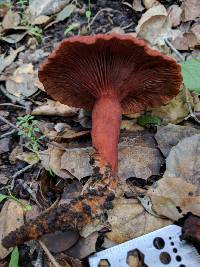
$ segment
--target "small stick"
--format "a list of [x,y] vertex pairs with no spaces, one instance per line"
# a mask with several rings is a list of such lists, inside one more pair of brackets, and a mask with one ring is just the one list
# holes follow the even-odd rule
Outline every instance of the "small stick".
[[17,126],[10,122],[6,119],[4,117],[0,116],[0,120],[14,128],[15,130],[19,131],[19,128]]
[[39,243],[42,248],[45,252],[49,259],[52,263],[54,267],[60,267],[60,266],[57,262],[53,256],[44,243],[40,240],[38,240]]
[[11,191],[14,187],[15,179],[20,175],[25,172],[29,169],[33,167],[35,164],[36,163],[32,164],[31,164],[18,171],[12,176],[11,189]]
[[169,46],[174,53],[179,57],[181,61],[185,61],[185,59],[181,54],[173,45],[167,38],[164,38],[165,43]]
[[18,105],[11,103],[4,103],[0,104],[0,106],[11,106],[24,109],[26,110],[26,108],[24,106]]
[[16,129],[14,129],[0,136],[0,140],[1,139],[10,135],[11,135],[16,132]]

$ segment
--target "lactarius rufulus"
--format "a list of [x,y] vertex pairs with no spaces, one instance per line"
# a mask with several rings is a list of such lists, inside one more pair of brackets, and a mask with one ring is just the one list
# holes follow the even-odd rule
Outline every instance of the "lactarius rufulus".
[[58,229],[64,230],[68,227],[76,227],[80,229],[94,217],[102,212],[104,208],[108,207],[109,201],[113,199],[114,195],[114,190],[117,184],[118,154],[118,142],[120,130],[121,116],[125,114],[139,112],[150,107],[156,107],[167,103],[171,99],[178,94],[182,80],[179,66],[173,59],[147,47],[145,42],[132,37],[128,35],[118,35],[118,34],[106,35],[100,34],[95,36],[78,36],[66,39],[59,45],[43,64],[39,72],[39,78],[48,94],[54,99],[70,106],[87,109],[92,111],[92,143],[96,152],[95,163],[99,168],[101,175],[101,180],[95,183],[93,190],[89,190],[80,198],[65,206],[60,207],[49,214],[43,216],[39,216],[36,220],[26,224],[14,232],[10,233],[3,241],[3,245],[6,247],[14,246],[30,239],[35,239],[48,232]]

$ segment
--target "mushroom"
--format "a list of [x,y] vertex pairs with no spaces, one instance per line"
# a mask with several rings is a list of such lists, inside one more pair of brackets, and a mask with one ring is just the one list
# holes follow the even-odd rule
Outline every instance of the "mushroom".
[[128,35],[120,35],[116,34],[108,35],[99,34],[94,36],[78,36],[66,39],[54,51],[43,64],[39,72],[39,78],[48,94],[54,99],[70,106],[87,109],[92,111],[92,143],[96,153],[94,159],[94,163],[100,173],[101,180],[95,181],[92,189],[88,189],[82,196],[68,204],[54,210],[49,214],[42,215],[13,232],[3,239],[3,246],[8,247],[16,245],[31,239],[36,239],[46,233],[59,229],[63,230],[69,227],[75,227],[80,229],[93,218],[98,214],[101,214],[104,210],[112,207],[110,202],[114,199],[114,191],[117,185],[118,153],[118,142],[120,130],[121,116],[125,114],[139,112],[148,108],[155,107],[165,104],[171,99],[178,94],[182,80],[179,66],[172,58],[168,57],[157,51],[148,48],[145,42],[132,37]]
[[119,34],[107,35],[100,34],[95,36],[80,36],[69,38],[63,41],[48,58],[44,63],[39,72],[39,78],[48,94],[62,103],[70,106],[92,110],[92,145],[101,156],[105,163],[111,165],[113,173],[117,173],[118,157],[118,142],[120,130],[121,116],[123,114],[133,113],[142,111],[149,107],[155,107],[165,104],[179,92],[182,79],[180,72],[180,68],[173,59],[147,47],[144,41],[132,37],[127,35],[117,35]]

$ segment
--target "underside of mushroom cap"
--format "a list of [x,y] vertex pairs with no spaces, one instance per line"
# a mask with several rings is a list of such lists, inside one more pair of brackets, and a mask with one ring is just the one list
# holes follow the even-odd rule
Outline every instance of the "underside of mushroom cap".
[[149,107],[156,107],[167,103],[172,98],[178,94],[182,80],[180,66],[171,58],[155,50],[148,48],[145,42],[128,35],[111,34],[111,35],[98,34],[94,36],[78,36],[69,38],[62,41],[58,47],[49,56],[42,66],[39,72],[39,78],[48,94],[62,103],[67,105],[91,110],[93,108],[95,101],[103,95],[113,95],[118,97],[122,107],[122,113],[127,114],[141,111]]

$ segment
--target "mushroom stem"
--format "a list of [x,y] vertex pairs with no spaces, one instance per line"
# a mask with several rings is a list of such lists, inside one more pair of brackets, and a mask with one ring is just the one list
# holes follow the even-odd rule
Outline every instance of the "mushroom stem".
[[117,96],[109,95],[102,95],[96,102],[93,109],[92,114],[92,140],[93,146],[101,156],[103,161],[111,166],[113,173],[117,173],[118,169],[118,143],[120,131],[121,117],[122,115],[121,106]]

